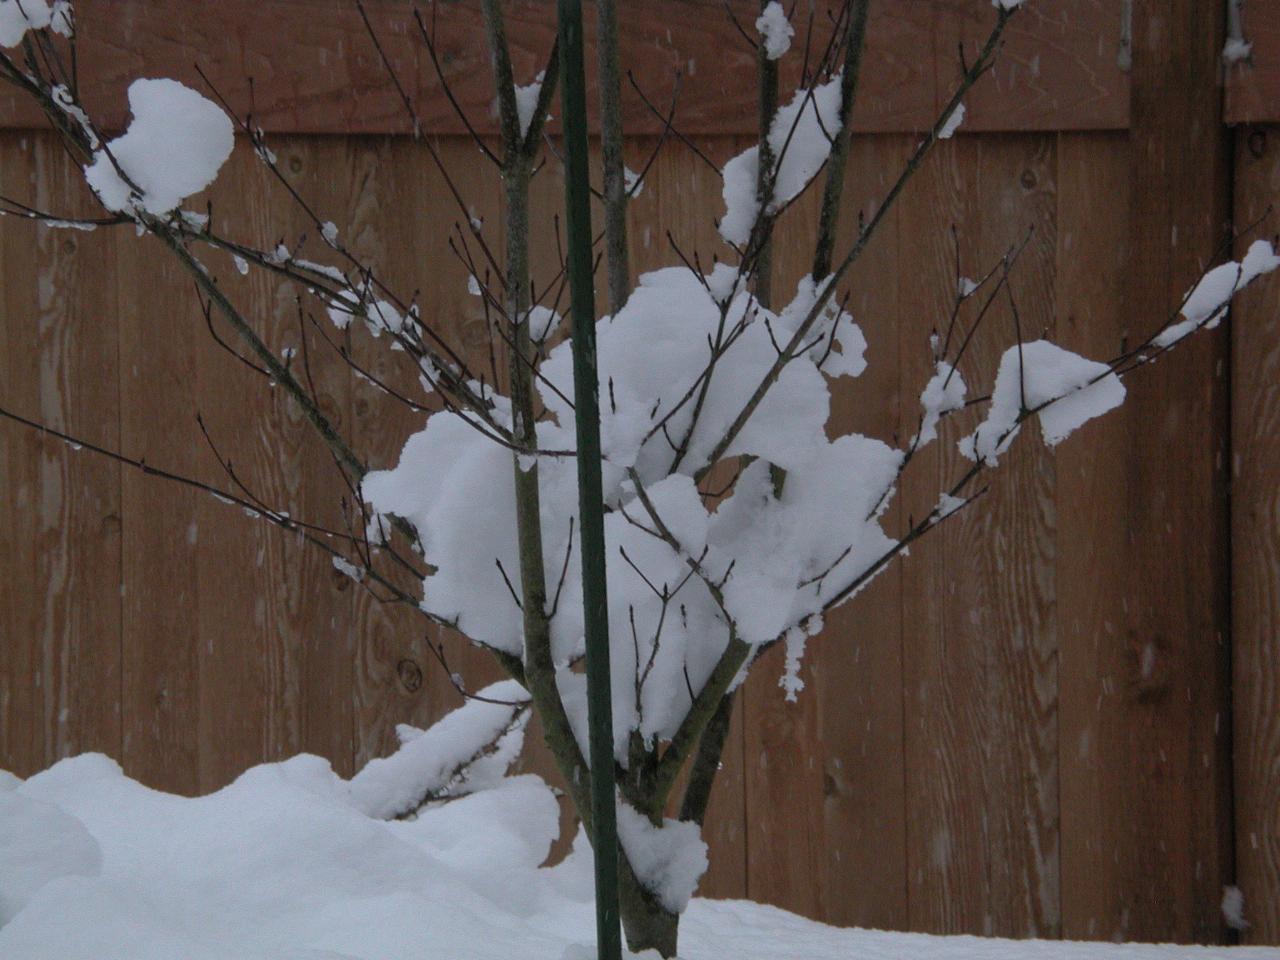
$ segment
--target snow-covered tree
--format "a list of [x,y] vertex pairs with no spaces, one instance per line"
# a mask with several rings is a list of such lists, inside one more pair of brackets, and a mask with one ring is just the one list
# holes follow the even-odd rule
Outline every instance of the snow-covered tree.
[[[370,765],[352,781],[353,793],[371,816],[395,817],[488,782],[505,770],[534,711],[589,837],[591,778],[608,775],[617,786],[625,927],[631,947],[675,955],[678,918],[707,862],[700,832],[737,688],[765,649],[786,645],[788,696],[798,694],[800,658],[829,610],[853,597],[912,543],[971,502],[1029,420],[1050,446],[1125,400],[1124,376],[1222,319],[1232,295],[1280,264],[1269,242],[1194,279],[1175,316],[1150,319],[1150,337],[1109,359],[1087,359],[1022,332],[1012,285],[1019,246],[971,280],[957,275],[953,311],[931,344],[933,376],[920,387],[919,429],[903,444],[851,433],[830,436],[830,384],[865,372],[867,337],[841,301],[842,284],[912,176],[964,121],[964,97],[990,68],[1022,0],[993,0],[989,37],[959,63],[953,95],[846,250],[836,245],[869,0],[840,2],[799,90],[780,95],[777,68],[796,34],[781,3],[763,2],[755,26],[762,110],[759,143],[724,165],[721,234],[737,257],[705,266],[673,247],[673,265],[631,281],[627,273],[626,206],[645,178],[623,166],[616,14],[612,0],[599,0],[607,315],[598,320],[612,678],[614,769],[595,772],[588,764],[571,364],[557,277],[530,276],[529,184],[542,163],[558,160],[544,122],[554,105],[559,60],[553,47],[536,79],[514,76],[498,0],[482,0],[502,134],[498,143],[476,142],[503,177],[505,248],[499,253],[458,195],[464,223],[454,242],[490,320],[490,356],[480,360],[448,341],[432,318],[344,245],[342,229],[300,199],[324,252],[308,260],[283,246],[260,250],[225,235],[183,202],[213,182],[241,130],[270,174],[287,184],[261,131],[210,90],[208,97],[172,80],[139,79],[128,89],[132,120],[124,135],[108,140],[85,110],[63,52],[74,39],[73,10],[67,0],[0,0],[0,75],[38,101],[81,165],[105,215],[88,225],[127,225],[155,238],[189,271],[212,317],[234,328],[249,359],[289,393],[332,451],[351,491],[352,532],[326,530],[258,502],[248,490],[214,491],[331,553],[334,565],[380,597],[406,604],[491,652],[510,680],[471,695],[471,704],[425,733],[406,729],[401,753]],[[362,328],[412,369],[419,388],[412,396],[383,382],[389,399],[421,414],[421,430],[406,439],[398,463],[371,470],[322,410],[298,365],[269,349],[214,276],[225,254],[241,269],[266,270],[320,300],[332,326]],[[902,476],[921,449],[950,433],[969,464],[905,530],[887,530],[884,518]],[[823,191],[817,234],[786,239],[813,247],[812,268],[793,291],[773,289],[770,252],[789,206],[809,187]],[[988,383],[966,382],[962,361],[996,307],[1012,313],[1016,331]],[[50,222],[69,222],[10,197],[5,212]],[[406,95],[403,102],[430,160],[443,168]],[[429,25],[419,16],[422,42],[435,54]],[[387,83],[403,90],[386,57]],[[672,796],[688,768],[683,797]]]

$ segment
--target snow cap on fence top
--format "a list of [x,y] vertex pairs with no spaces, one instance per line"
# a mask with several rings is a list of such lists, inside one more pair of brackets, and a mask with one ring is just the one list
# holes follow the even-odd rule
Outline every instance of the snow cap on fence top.
[[162,215],[174,210],[184,199],[210,186],[235,145],[232,121],[216,104],[179,82],[168,79],[138,79],[129,86],[128,96],[133,119],[125,133],[95,153],[94,161],[85,171],[87,181],[107,208],[123,212],[133,208],[133,190],[116,169],[116,164],[141,193],[136,203],[149,214]]

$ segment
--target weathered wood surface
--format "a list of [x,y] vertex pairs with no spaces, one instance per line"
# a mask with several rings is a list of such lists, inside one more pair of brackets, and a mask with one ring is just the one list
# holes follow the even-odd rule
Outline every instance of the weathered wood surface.
[[[1280,288],[1272,284],[1246,294],[1232,313],[1232,425],[1233,639],[1236,877],[1245,898],[1246,919],[1252,924],[1244,939],[1257,943],[1280,943],[1280,766],[1280,643],[1276,639],[1280,618],[1280,444],[1276,439],[1280,434]],[[1280,127],[1242,129],[1236,139],[1236,223],[1253,223],[1280,198]],[[1252,237],[1242,238],[1240,252]],[[1264,227],[1268,234],[1274,230],[1273,222]]]
[[[7,509],[0,531],[0,751],[9,765],[33,770],[59,757],[93,749],[121,755],[121,483],[118,467],[29,433],[4,432],[0,448],[0,486]],[[3,346],[0,398],[56,428],[82,432],[105,445],[119,444],[118,287],[96,275],[93,255],[115,255],[114,240],[85,244],[83,235],[41,227],[0,234],[0,342]],[[82,179],[49,138],[6,138],[0,145],[0,191],[28,195],[61,209],[76,210],[83,201]]]
[[1242,7],[1243,39],[1252,46],[1247,60],[1225,66],[1227,79],[1225,113],[1228,124],[1273,123],[1280,121],[1280,0],[1249,0]]
[[[120,126],[128,113],[124,90],[136,75],[170,76],[202,89],[195,63],[242,113],[251,107],[247,78],[253,78],[254,123],[278,133],[409,133],[413,127],[353,4],[347,0],[221,0],[199,4],[186,0],[81,0],[77,3],[85,100],[109,126]],[[1111,0],[1038,0],[1011,25],[1005,53],[987,89],[974,92],[965,122],[970,130],[1115,129],[1128,124],[1128,76],[1121,67],[1123,15]],[[649,98],[665,107],[677,73],[683,74],[678,125],[684,133],[730,135],[755,131],[755,55],[717,0],[632,0],[623,9],[622,57]],[[966,43],[971,56],[995,17],[989,0],[898,0],[874,4],[857,122],[864,131],[919,131],[930,127],[960,72],[959,43]],[[478,130],[494,133],[493,93],[478,2],[422,5],[429,28],[434,24],[439,59],[454,94]],[[449,104],[413,16],[414,5],[400,0],[365,0],[370,18],[422,121],[422,129],[440,136],[466,132]],[[508,6],[508,31],[517,78],[530,83],[541,68],[554,35],[554,5],[546,0],[520,0]],[[0,127],[41,127],[42,117],[7,87],[0,91]],[[660,132],[662,124],[629,88],[623,97],[626,128],[635,134]],[[752,37],[758,3],[733,0],[737,20]],[[825,4],[817,5],[814,56],[824,48],[829,30]],[[794,85],[801,58],[791,57],[783,78]],[[587,41],[591,42],[595,17],[588,16]],[[803,24],[795,42],[804,43]]]
[[[1226,933],[1219,907],[1222,885],[1231,879],[1230,740],[1220,714],[1229,707],[1227,567],[1225,338],[1207,335],[1131,378],[1126,406],[1059,451],[1059,543],[1088,546],[1060,575],[1059,609],[1063,631],[1060,715],[1064,833],[1089,830],[1088,842],[1063,846],[1064,935],[1156,939],[1176,930],[1185,939],[1214,939]],[[1164,3],[1136,3],[1134,13],[1134,116],[1128,147],[1108,141],[1074,143],[1060,165],[1075,194],[1059,257],[1076,278],[1060,315],[1067,346],[1105,357],[1150,334],[1179,304],[1185,292],[1224,241],[1229,177],[1218,81],[1222,8],[1190,3],[1175,17]]]

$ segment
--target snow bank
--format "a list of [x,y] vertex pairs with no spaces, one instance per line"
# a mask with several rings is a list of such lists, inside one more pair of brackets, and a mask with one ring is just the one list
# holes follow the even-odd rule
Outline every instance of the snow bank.
[[216,104],[180,83],[167,79],[137,79],[129,86],[128,97],[133,119],[125,134],[107,144],[107,151],[99,150],[85,172],[86,179],[107,209],[124,212],[132,209],[132,189],[118,173],[107,152],[141,192],[140,205],[148,212],[159,216],[174,210],[184,199],[210,186],[234,147],[234,134],[231,120]]
[[[0,815],[0,887],[13,910],[0,919],[0,955],[7,960],[510,960],[557,960],[586,956],[594,939],[590,851],[580,834],[568,859],[553,868],[540,868],[558,828],[557,801],[541,779],[525,775],[425,812],[417,820],[381,822],[353,808],[343,782],[321,758],[306,756],[256,767],[217,793],[191,799],[153,791],[124,776],[116,764],[98,754],[66,760],[20,784],[0,777],[0,794],[9,804]],[[1193,948],[948,938],[836,929],[750,902],[693,900],[681,925],[681,956],[687,960],[775,960],[785,956],[815,960],[1181,960],[1276,960],[1275,948]]]

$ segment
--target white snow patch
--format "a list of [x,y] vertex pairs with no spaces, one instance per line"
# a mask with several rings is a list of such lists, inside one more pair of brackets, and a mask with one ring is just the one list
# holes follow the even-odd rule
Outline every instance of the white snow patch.
[[420,808],[426,798],[463,795],[497,785],[519,754],[528,718],[528,693],[516,681],[508,680],[488,686],[467,702],[424,731],[409,728],[396,730],[403,746],[391,756],[372,760],[350,780],[349,788],[354,808],[373,818],[386,819],[402,816]]
[[520,126],[520,132],[522,137],[526,135],[531,124],[537,104],[544,79],[545,72],[539,72],[533,83],[523,86],[515,85],[515,97]]
[[964,103],[959,103],[946,120],[937,135],[939,139],[951,139],[964,120],[966,109]]
[[683,913],[707,865],[707,846],[701,837],[699,826],[695,822],[664,819],[661,827],[655,825],[646,817],[624,802],[618,801],[617,820],[619,841],[640,883],[656,896],[665,909],[674,913]]
[[0,47],[14,47],[20,44],[28,29],[41,29],[49,26],[53,10],[46,0],[22,0],[21,4],[15,0],[0,0]]
[[[768,210],[775,212],[801,192],[825,162],[831,148],[831,140],[839,128],[839,109],[841,101],[841,76],[838,72],[830,81],[810,90],[798,90],[790,103],[779,108],[770,129],[769,143],[775,162],[780,164]],[[760,211],[757,195],[757,176],[759,165],[759,147],[752,147],[728,161],[723,168],[723,196],[727,210],[719,225],[720,234],[731,243],[742,245],[747,243]]]
[[1257,240],[1250,246],[1241,262],[1230,261],[1208,271],[1188,294],[1181,311],[1184,319],[1165,328],[1152,341],[1155,346],[1163,348],[1169,347],[1200,327],[1211,329],[1217,326],[1225,314],[1231,299],[1238,291],[1260,276],[1270,273],[1280,267],[1280,260],[1269,241]]
[[966,396],[966,385],[960,373],[945,361],[939,360],[936,366],[936,371],[922,392],[920,399],[923,413],[919,435],[913,442],[917,447],[923,447],[937,438],[937,424],[943,415],[964,407]]
[[761,36],[767,58],[771,60],[778,60],[788,51],[795,33],[794,29],[788,20],[782,4],[776,0],[771,0],[756,20],[755,25]]
[[1248,929],[1250,925],[1245,918],[1244,913],[1245,902],[1242,890],[1237,886],[1224,886],[1221,907],[1222,914],[1227,926],[1234,930],[1241,931]]
[[364,577],[365,571],[342,556],[334,555],[331,559],[334,568],[355,582],[361,582]]
[[1222,54],[1224,64],[1231,65],[1248,60],[1252,54],[1252,44],[1242,38],[1231,37],[1225,42]]
[[[305,756],[252,768],[228,787],[206,796],[184,797],[151,790],[124,776],[118,766],[100,755],[85,755],[59,763],[24,782],[0,774],[0,798],[17,796],[20,807],[4,807],[0,827],[18,846],[0,846],[0,869],[6,902],[21,903],[0,929],[0,955],[9,960],[285,960],[575,960],[593,956],[594,922],[591,849],[580,831],[568,859],[554,867],[541,868],[558,830],[558,805],[552,791],[536,776],[506,778],[493,788],[426,809],[415,820],[387,822],[353,808],[347,785],[321,757]],[[776,960],[781,957],[876,960],[1275,960],[1275,947],[1207,947],[943,937],[829,927],[771,907],[748,902],[692,899],[682,918],[679,953],[684,960]]]
[[1043,340],[1008,348],[1002,357],[987,416],[974,433],[960,442],[962,455],[994,465],[1016,436],[1024,399],[1026,411],[1037,409],[1044,441],[1049,446],[1055,445],[1084,423],[1120,405],[1126,392],[1122,383],[1106,364],[1090,360]]
[[[217,105],[179,82],[166,79],[137,79],[129,86],[128,97],[133,118],[125,134],[106,146],[126,176],[141,190],[140,204],[148,213],[160,215],[170,212],[187,197],[209,187],[234,148],[233,123]],[[105,151],[99,150],[84,173],[88,182],[108,210],[126,211],[132,208],[132,188],[122,179]]]

